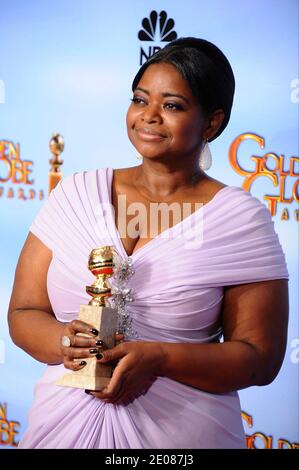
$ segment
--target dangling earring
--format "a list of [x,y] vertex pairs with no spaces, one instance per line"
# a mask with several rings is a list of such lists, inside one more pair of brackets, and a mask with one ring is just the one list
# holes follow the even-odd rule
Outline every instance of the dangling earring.
[[202,148],[199,161],[199,166],[201,170],[206,171],[212,166],[212,157],[208,143],[208,140],[206,140]]
[[143,158],[143,156],[138,152],[137,151],[136,157],[138,160],[142,160]]

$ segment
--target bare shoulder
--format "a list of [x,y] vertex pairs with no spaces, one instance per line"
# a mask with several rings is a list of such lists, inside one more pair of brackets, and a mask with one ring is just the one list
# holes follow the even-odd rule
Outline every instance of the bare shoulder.
[[207,175],[205,175],[203,179],[199,181],[194,190],[195,194],[195,198],[199,201],[203,203],[207,203],[210,202],[219,191],[228,186],[223,183]]
[[135,174],[136,170],[137,167],[129,167],[125,168],[118,168],[114,169],[114,177],[117,181],[125,183],[132,181],[131,177],[132,178]]
[[208,191],[210,191],[213,196],[220,190],[228,186],[222,182],[207,175],[205,175],[205,177],[203,180],[203,187]]
[[116,194],[124,194],[131,195],[129,194],[133,192],[133,187],[132,182],[134,181],[136,172],[136,167],[127,167],[129,168],[124,168],[114,169],[113,176],[113,188]]

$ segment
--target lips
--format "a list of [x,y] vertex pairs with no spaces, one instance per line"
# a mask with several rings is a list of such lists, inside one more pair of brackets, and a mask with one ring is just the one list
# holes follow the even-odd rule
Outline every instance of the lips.
[[149,128],[143,127],[144,128],[139,127],[137,128],[135,128],[135,129],[139,136],[147,140],[159,140],[165,138],[166,136],[161,133]]

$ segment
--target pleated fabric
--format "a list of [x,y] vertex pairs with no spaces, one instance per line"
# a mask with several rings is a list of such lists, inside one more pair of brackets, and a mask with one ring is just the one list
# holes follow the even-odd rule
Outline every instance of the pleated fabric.
[[[139,340],[196,343],[218,342],[222,336],[221,309],[225,286],[249,283],[267,280],[289,278],[285,257],[268,210],[259,200],[239,187],[227,186],[218,191],[212,200],[172,227],[164,231],[131,255],[135,274],[128,281],[133,293],[133,301],[127,305]],[[157,377],[144,395],[137,395],[132,401],[121,404],[109,404],[85,394],[83,390],[55,386],[55,380],[67,371],[63,365],[49,365],[35,387],[34,401],[29,413],[29,425],[18,447],[25,448],[104,448],[108,449],[153,448],[245,448],[245,441],[238,392],[219,394],[208,393],[165,377]],[[95,246],[114,245],[123,259],[127,256],[114,220],[111,189],[113,174],[113,168],[102,168],[95,171],[76,173],[62,180],[52,192],[29,228],[53,253],[47,276],[48,296],[57,319],[66,322],[76,318],[81,304],[87,304],[90,299],[84,288],[94,279],[87,267],[88,254]]]

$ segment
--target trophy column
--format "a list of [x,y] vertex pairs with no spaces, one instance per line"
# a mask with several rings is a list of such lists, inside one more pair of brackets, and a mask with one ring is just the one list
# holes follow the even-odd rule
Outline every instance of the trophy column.
[[[88,305],[81,305],[80,307],[78,319],[87,323],[98,330],[101,338],[107,348],[113,348],[115,344],[115,336],[118,318],[118,313],[116,309],[106,306],[106,301],[111,295],[111,288],[107,281],[113,274],[115,248],[111,246],[104,246],[95,249],[90,253],[88,266],[90,270],[96,277],[95,282],[90,286],[86,286],[86,291],[93,297]],[[87,389],[97,391],[101,390],[107,386],[112,375],[112,366],[104,364],[100,364],[95,357],[83,359],[88,363],[83,369],[69,373],[64,375],[56,381],[56,385]]]
[[49,195],[56,186],[62,178],[61,165],[63,164],[63,160],[60,159],[60,155],[64,149],[64,141],[63,137],[59,134],[53,133],[49,145],[50,149],[52,153],[52,159],[48,160],[51,166],[49,173]]

